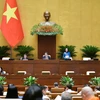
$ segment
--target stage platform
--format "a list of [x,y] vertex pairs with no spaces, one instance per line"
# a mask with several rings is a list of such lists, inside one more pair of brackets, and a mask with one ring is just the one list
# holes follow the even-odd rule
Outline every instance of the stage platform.
[[[70,77],[74,77],[73,78],[75,81],[75,85],[83,85],[87,83],[88,83],[88,82],[92,77],[96,76],[100,76],[100,61],[79,61],[75,60],[71,61],[59,60],[37,60],[21,61],[17,61],[14,60],[10,61],[0,61],[0,66],[3,67],[4,70],[8,73],[10,74],[8,75],[6,75],[8,83],[12,83],[13,81],[13,83],[18,85],[19,84],[23,84],[23,78],[28,76],[30,75],[34,76],[38,78],[38,82],[39,84],[43,84],[52,85],[55,81],[59,82],[59,81],[62,75],[63,76],[64,76],[66,71],[74,71],[74,73],[73,74],[69,74]],[[17,72],[19,71],[25,71],[28,73],[25,75],[18,75]],[[42,75],[42,71],[49,71],[52,73],[49,75]],[[88,76],[86,74],[87,71],[95,71],[95,74],[92,74]]]

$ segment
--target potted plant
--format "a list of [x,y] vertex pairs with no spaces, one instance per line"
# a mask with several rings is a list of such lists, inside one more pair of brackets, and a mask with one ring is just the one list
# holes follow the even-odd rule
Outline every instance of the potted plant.
[[98,57],[100,55],[96,54],[100,51],[100,48],[95,46],[89,45],[85,45],[87,46],[82,46],[84,47],[80,50],[84,53],[82,53],[82,57],[90,57],[92,59]]
[[0,59],[2,59],[2,57],[7,57],[11,54],[8,52],[10,49],[10,47],[6,46],[0,46]]
[[99,86],[100,88],[100,77],[93,77],[95,78],[91,78],[89,81],[90,84],[95,86]]
[[36,84],[37,82],[37,78],[33,77],[34,76],[30,76],[25,78],[24,79],[24,85],[29,86],[33,85],[31,84]]
[[58,53],[58,58],[61,59],[63,59],[63,53],[64,53],[66,48],[68,48],[69,53],[70,51],[71,57],[75,57],[75,55],[76,57],[75,46],[71,45],[66,45],[64,46],[62,45],[57,47],[59,48],[57,55]]
[[73,86],[74,85],[74,81],[72,77],[71,79],[69,76],[62,76],[60,80],[60,84],[64,86],[70,85]]
[[4,85],[8,82],[6,82],[6,78],[4,76],[0,76],[0,85]]
[[30,53],[30,52],[34,50],[34,48],[32,46],[20,45],[15,48],[13,49],[18,52],[16,55],[17,56],[23,57],[25,53],[27,56],[34,56],[34,55]]

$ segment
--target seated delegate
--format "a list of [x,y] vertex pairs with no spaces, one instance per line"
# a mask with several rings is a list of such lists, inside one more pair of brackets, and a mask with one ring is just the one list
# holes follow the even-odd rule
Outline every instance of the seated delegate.
[[6,70],[5,72],[1,66],[0,68],[0,73],[1,75],[5,75],[6,74]]
[[71,55],[69,51],[68,52],[68,48],[66,48],[64,53],[63,54],[63,59],[65,60],[70,59]]
[[46,51],[42,58],[45,60],[47,60],[51,59],[51,55],[48,55],[48,53]]
[[20,58],[20,60],[28,60],[28,58],[26,54],[24,54],[23,57]]

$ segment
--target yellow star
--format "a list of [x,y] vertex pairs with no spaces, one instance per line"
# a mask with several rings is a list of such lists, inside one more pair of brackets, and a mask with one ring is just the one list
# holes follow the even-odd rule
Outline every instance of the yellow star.
[[13,18],[17,19],[17,18],[15,14],[15,10],[16,12],[17,7],[11,8],[7,3],[7,10],[2,14],[6,16],[7,16],[7,24],[8,22],[11,18]]

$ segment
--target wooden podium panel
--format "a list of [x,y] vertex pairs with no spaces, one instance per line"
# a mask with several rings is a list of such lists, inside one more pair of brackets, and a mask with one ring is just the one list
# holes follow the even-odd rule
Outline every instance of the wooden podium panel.
[[15,61],[4,61],[0,60],[0,65],[7,73],[12,74],[17,74],[17,71],[26,71],[27,73],[32,75],[33,73],[33,61],[19,61],[21,60]]
[[42,71],[50,71],[52,75],[53,74],[58,74],[59,72],[59,68],[58,70],[59,64],[59,60],[34,60],[34,64],[33,67],[34,65],[33,69],[33,73],[36,74],[41,74]]
[[97,75],[99,74],[100,76],[100,70],[99,72],[100,66],[100,61],[73,61],[75,60],[71,61],[68,61],[60,60],[59,65],[59,74],[65,74],[66,71],[74,71],[76,75],[86,75],[86,72],[89,71],[95,71]]
[[13,74],[13,65],[14,61],[11,61],[7,60],[9,61],[4,61],[0,60],[0,67],[2,67],[4,71],[5,70],[7,73],[12,74]]
[[33,75],[33,61],[18,61],[14,63],[13,66],[13,74],[17,74],[18,71],[26,71],[28,73],[26,74]]
[[[6,75],[7,80],[7,84],[11,83],[16,84],[18,85],[23,84],[23,78],[28,76],[30,75],[34,76],[38,78],[38,83],[41,84],[49,85],[53,85],[54,81],[59,82],[60,78],[63,76],[65,76],[65,72],[68,71],[72,71],[76,72],[72,75],[71,74],[68,76],[72,77],[75,82],[75,85],[81,85],[88,84],[88,82],[91,78],[95,77],[100,76],[100,61],[73,61],[75,60],[71,61],[57,60],[37,60],[21,61],[17,61],[13,60],[15,61],[0,61],[0,66],[3,67],[4,70],[10,74],[8,75]],[[51,73],[51,75],[41,75],[42,70],[43,71],[50,71]],[[19,75],[18,76],[17,71],[25,71],[28,73],[25,75]],[[94,71],[97,73],[90,75],[86,75],[87,70],[88,71]]]
[[[52,85],[53,87],[54,82],[58,82],[60,85],[60,80],[62,76],[63,75],[32,75],[37,78],[38,78],[37,83],[43,85]],[[90,84],[88,83],[91,78],[96,76],[94,75],[88,75],[90,76],[84,75],[68,75],[73,78],[75,86],[76,85],[83,85],[84,87],[84,84]],[[7,83],[7,84],[14,83],[12,84],[19,85],[23,85],[24,81],[24,78],[28,77],[30,75],[6,75],[7,81],[6,79]],[[64,74],[63,76],[65,76]],[[98,74],[97,76],[99,76]]]
[[72,71],[76,72],[73,74],[78,75],[86,75],[86,72],[89,71],[95,71],[95,75],[100,75],[100,61],[73,61],[75,60],[71,61],[57,60],[37,60],[21,61],[17,61],[13,60],[15,61],[0,61],[0,66],[3,67],[4,70],[10,74],[16,74],[18,70],[19,71],[26,71],[28,74],[33,75],[39,74],[40,75],[42,71],[50,71],[52,75],[53,74],[59,74],[57,75],[64,74],[65,74],[66,71]]
[[46,52],[48,52],[49,55],[51,55],[51,59],[56,59],[56,36],[44,36],[38,35],[38,58],[41,59],[42,59],[43,54]]

